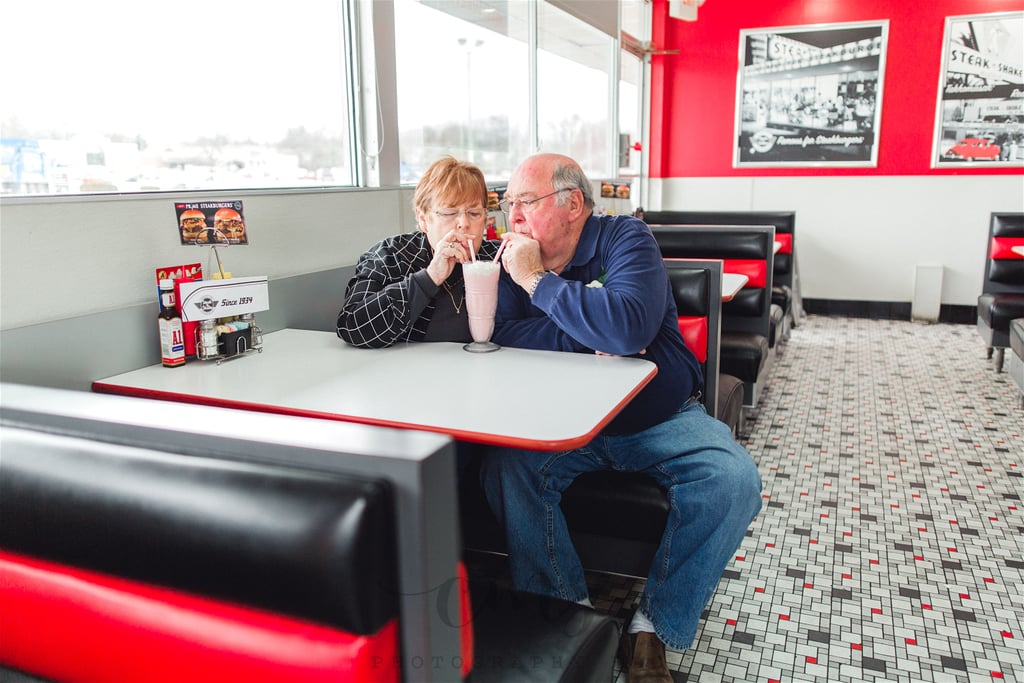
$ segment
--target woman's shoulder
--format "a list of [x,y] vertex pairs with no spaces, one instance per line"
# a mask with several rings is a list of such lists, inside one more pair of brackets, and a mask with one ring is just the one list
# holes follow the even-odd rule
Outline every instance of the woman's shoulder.
[[384,239],[372,246],[361,255],[357,267],[357,273],[373,273],[384,274],[385,280],[397,279],[426,266],[430,257],[425,234],[421,232],[398,234]]
[[384,245],[394,249],[417,248],[424,248],[427,243],[426,234],[419,230],[415,231],[397,234],[384,239],[377,245]]
[[427,243],[425,233],[418,231],[407,233],[403,233],[388,237],[373,245],[365,252],[364,257],[409,259],[425,251]]

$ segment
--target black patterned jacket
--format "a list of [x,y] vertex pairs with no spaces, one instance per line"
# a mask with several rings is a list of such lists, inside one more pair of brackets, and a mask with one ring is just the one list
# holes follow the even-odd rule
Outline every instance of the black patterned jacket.
[[[347,285],[343,307],[337,318],[337,335],[346,342],[357,347],[380,348],[390,346],[398,342],[424,341],[435,309],[435,302],[442,288],[436,286],[425,270],[433,255],[425,233],[417,231],[387,238],[367,250],[357,261],[355,273]],[[497,243],[485,240],[478,253],[479,258],[492,261],[497,249]],[[456,268],[452,275],[461,281],[461,268]],[[465,318],[465,309],[460,314]]]

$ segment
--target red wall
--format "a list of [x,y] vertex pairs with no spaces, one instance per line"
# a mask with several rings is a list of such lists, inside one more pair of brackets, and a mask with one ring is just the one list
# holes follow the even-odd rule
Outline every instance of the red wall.
[[[652,55],[650,178],[685,177],[808,175],[890,175],[1021,174],[1013,168],[930,168],[945,16],[1024,10],[1023,0],[927,0],[921,3],[904,0],[770,0],[766,2],[737,2],[733,0],[706,0],[695,23],[668,17],[668,0],[654,0],[652,36],[655,48],[680,51],[678,55]],[[735,143],[734,130],[740,30],[831,23],[889,20],[876,168],[732,168]]]

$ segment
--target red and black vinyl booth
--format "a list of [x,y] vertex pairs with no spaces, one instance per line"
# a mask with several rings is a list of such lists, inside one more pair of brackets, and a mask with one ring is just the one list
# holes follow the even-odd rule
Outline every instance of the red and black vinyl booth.
[[1024,248],[1024,213],[1000,213],[992,212],[987,243],[982,294],[978,297],[977,310],[977,330],[987,346],[988,358],[995,356],[994,364],[997,372],[1002,370],[1005,349],[1010,346],[1010,321],[1017,318],[1024,318],[1024,254],[1018,253],[1014,248]]

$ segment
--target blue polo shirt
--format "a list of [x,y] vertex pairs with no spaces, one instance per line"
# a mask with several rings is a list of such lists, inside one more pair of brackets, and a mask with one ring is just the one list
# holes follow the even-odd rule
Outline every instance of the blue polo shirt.
[[[656,363],[659,372],[603,431],[608,434],[627,434],[645,430],[674,414],[704,383],[698,361],[686,347],[678,328],[678,316],[667,273],[656,241],[646,223],[629,216],[588,217],[572,260],[559,276],[549,272],[538,284],[532,299],[502,269],[493,341],[503,346],[584,353],[599,351],[615,355],[637,357]],[[571,400],[586,401],[586,396],[573,396],[573,387],[555,387]],[[587,283],[602,280],[603,287],[587,287]]]

